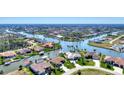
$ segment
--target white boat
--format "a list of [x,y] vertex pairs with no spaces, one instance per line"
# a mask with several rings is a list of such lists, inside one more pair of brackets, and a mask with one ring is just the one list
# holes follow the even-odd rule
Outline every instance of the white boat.
[[11,64],[11,62],[6,62],[5,61],[4,66],[7,66]]

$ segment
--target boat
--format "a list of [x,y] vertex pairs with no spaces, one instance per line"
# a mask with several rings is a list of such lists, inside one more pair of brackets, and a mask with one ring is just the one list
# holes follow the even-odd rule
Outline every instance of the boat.
[[39,53],[40,56],[44,55],[44,51],[42,51],[40,52]]
[[6,62],[5,61],[4,66],[7,66],[11,64],[11,62]]

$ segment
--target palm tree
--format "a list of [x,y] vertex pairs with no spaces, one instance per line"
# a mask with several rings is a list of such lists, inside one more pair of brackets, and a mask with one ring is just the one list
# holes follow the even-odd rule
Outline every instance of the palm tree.
[[95,52],[96,52],[96,49],[92,50]]

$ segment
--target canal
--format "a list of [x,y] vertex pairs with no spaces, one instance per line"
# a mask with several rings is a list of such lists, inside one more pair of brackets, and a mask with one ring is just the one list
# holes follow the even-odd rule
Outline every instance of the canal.
[[[68,46],[73,46],[73,48],[77,49],[75,48],[81,49],[85,49],[90,52],[94,50],[95,48],[96,52],[104,54],[109,56],[118,57],[124,58],[124,53],[120,53],[115,51],[102,48],[95,47],[93,46],[89,46],[88,44],[89,40],[91,40],[104,37],[105,36],[107,35],[103,35],[96,37],[95,37],[81,41],[73,42],[66,41],[55,39],[57,38],[51,38],[45,37],[42,35],[36,35],[27,33],[23,31],[21,32],[8,31],[6,32],[17,34],[23,35],[29,38],[34,38],[38,39],[42,41],[44,40],[50,42],[60,42],[61,46],[62,46],[62,50],[60,51],[66,52],[70,50],[70,47]],[[8,66],[0,65],[0,70],[3,70],[4,72],[4,74],[6,74],[15,70],[17,70],[20,65],[23,65],[24,60],[21,60],[21,61],[13,63]],[[49,54],[47,53],[44,54],[47,55],[49,55],[50,58],[52,58],[58,55],[59,51],[59,50],[55,51],[51,51]],[[34,60],[40,58],[40,56],[35,56],[28,58],[30,60]]]

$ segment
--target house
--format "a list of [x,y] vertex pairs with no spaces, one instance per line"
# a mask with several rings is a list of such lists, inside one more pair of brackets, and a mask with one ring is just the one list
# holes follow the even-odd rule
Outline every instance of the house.
[[119,42],[120,44],[124,44],[124,40],[120,40]]
[[29,45],[33,45],[34,42],[35,44],[35,40],[28,40],[27,43]]
[[105,63],[107,63],[111,65],[116,66],[122,68],[124,68],[124,59],[119,57],[116,57],[106,56],[104,60],[105,60]]
[[26,67],[31,65],[33,63],[29,60],[25,60],[24,62],[24,66],[26,66]]
[[32,50],[38,52],[43,51],[44,48],[39,46],[35,46],[31,48]]
[[112,49],[119,52],[124,52],[124,45],[116,45],[112,46]]
[[0,56],[6,58],[12,58],[16,56],[17,54],[13,51],[6,51],[8,52],[4,52],[0,53]]
[[54,46],[55,45],[51,42],[46,42],[48,43],[44,43],[42,46],[46,48],[53,48]]
[[62,66],[62,65],[64,62],[65,61],[63,57],[56,57],[52,59],[51,58],[50,63],[58,67]]
[[99,60],[100,58],[99,54],[95,52],[88,52],[85,54],[85,58],[90,59]]
[[78,53],[66,52],[66,58],[70,59],[71,60],[76,60],[82,56]]
[[17,50],[17,54],[22,54],[31,53],[31,50],[28,48],[25,48]]
[[30,65],[30,67],[31,71],[38,75],[44,75],[50,72],[51,70],[51,65],[49,63],[45,62],[40,62],[42,63],[36,63],[38,64],[35,63]]

